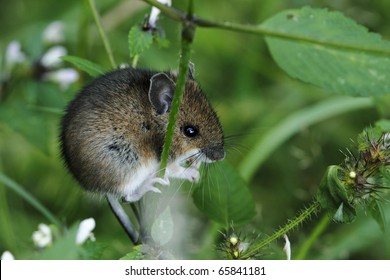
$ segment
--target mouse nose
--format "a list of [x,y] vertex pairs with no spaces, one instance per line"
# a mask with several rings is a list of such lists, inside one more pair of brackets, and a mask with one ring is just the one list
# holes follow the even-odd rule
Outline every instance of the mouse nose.
[[216,161],[223,160],[225,156],[225,152],[223,146],[215,146],[217,147],[212,147],[204,149],[203,152],[209,160]]

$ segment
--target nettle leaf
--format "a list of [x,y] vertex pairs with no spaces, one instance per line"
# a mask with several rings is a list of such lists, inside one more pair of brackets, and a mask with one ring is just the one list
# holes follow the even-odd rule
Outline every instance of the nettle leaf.
[[98,260],[102,259],[102,256],[104,252],[109,246],[106,244],[101,243],[96,241],[88,240],[82,245],[83,252],[82,250],[81,259],[86,260]]
[[143,256],[142,249],[143,245],[139,245],[134,247],[133,246],[133,251],[130,252],[121,258],[119,259],[122,260],[143,260],[144,258],[144,254]]
[[231,225],[241,225],[250,222],[255,214],[255,203],[252,195],[246,183],[232,166],[226,162],[220,162],[217,170],[212,175],[204,176],[199,186],[194,190],[193,197],[195,203],[197,207],[212,219],[224,226],[228,227]]
[[333,12],[323,9],[315,9],[306,7],[299,10],[291,10],[282,12],[265,21],[260,27],[267,29],[266,41],[273,57],[279,66],[292,77],[334,92],[357,96],[379,96],[390,92],[390,42],[384,40],[377,34],[368,32],[366,28],[337,12]]
[[83,251],[82,247],[76,244],[76,237],[78,229],[78,224],[74,224],[65,234],[57,239],[53,243],[50,247],[46,248],[36,256],[32,259],[51,260],[73,260],[80,259],[81,255],[83,255]]
[[319,188],[319,191],[317,195],[317,199],[323,209],[332,217],[334,221],[342,223],[346,223],[353,222],[356,216],[356,211],[352,204],[349,202],[348,197],[347,191],[344,184],[339,178],[339,172],[343,172],[342,168],[338,166],[329,166],[326,171],[324,176],[321,181]]
[[389,226],[386,221],[385,212],[384,212],[382,207],[378,201],[376,200],[374,200],[368,209],[369,209],[370,213],[375,220],[378,224],[382,231],[385,235],[388,235],[389,230]]
[[134,57],[141,54],[152,45],[153,41],[153,35],[150,31],[146,31],[142,30],[140,26],[134,26],[130,29],[128,37],[129,45],[130,57]]
[[101,66],[90,61],[79,57],[73,56],[62,56],[61,59],[68,62],[72,64],[77,68],[85,72],[92,77],[96,77],[104,74],[104,73],[108,71],[102,67]]

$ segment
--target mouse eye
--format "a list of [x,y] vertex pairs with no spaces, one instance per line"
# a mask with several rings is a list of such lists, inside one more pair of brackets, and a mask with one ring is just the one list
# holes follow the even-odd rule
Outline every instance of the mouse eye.
[[198,130],[195,126],[189,125],[183,127],[183,131],[184,135],[190,138],[192,138],[198,135]]

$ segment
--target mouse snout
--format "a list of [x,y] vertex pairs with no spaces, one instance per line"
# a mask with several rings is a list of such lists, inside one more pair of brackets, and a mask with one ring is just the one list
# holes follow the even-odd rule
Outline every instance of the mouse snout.
[[214,146],[216,147],[212,147],[204,149],[203,152],[209,160],[214,161],[216,161],[223,160],[225,156],[225,152],[223,146]]

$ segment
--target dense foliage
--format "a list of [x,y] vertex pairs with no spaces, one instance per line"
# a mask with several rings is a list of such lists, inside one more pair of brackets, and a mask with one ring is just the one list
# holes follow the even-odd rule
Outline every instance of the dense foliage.
[[[261,246],[265,240],[289,220],[298,217],[293,227],[301,225],[288,233],[292,248],[292,258],[321,259],[390,259],[388,186],[389,182],[389,137],[382,133],[389,132],[390,104],[390,43],[386,40],[390,35],[390,4],[385,1],[283,1],[223,1],[199,1],[195,1],[195,14],[202,18],[220,22],[252,23],[251,28],[243,32],[198,27],[191,48],[191,61],[195,63],[197,78],[217,110],[227,136],[228,157],[224,162],[205,168],[201,187],[178,182],[165,191],[164,197],[170,206],[163,213],[159,225],[152,225],[152,235],[157,243],[168,248],[165,258],[178,257],[198,259],[250,257],[283,260],[283,239]],[[129,259],[141,258],[147,248],[133,246],[112,214],[105,200],[85,194],[67,172],[60,158],[58,145],[59,123],[64,108],[82,86],[96,76],[122,63],[156,69],[178,69],[181,23],[162,16],[154,37],[139,28],[150,9],[144,2],[132,0],[124,1],[111,0],[97,1],[97,8],[101,15],[102,25],[112,49],[113,57],[108,58],[87,1],[39,2],[17,0],[3,3],[0,18],[3,28],[0,45],[0,252],[10,250],[17,259],[44,258],[78,258]],[[81,246],[75,243],[78,222],[90,216],[96,220],[95,241],[88,241]],[[48,248],[42,249],[30,238],[40,223],[51,224],[53,239]],[[187,11],[187,1],[173,1],[174,7]],[[53,59],[56,55],[69,55],[62,60]],[[305,205],[311,212],[305,216]],[[129,206],[129,215],[135,219]],[[253,245],[252,251],[244,252]]]

